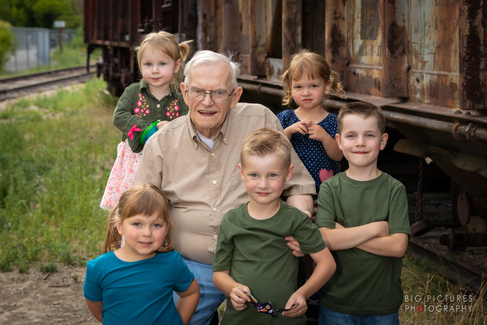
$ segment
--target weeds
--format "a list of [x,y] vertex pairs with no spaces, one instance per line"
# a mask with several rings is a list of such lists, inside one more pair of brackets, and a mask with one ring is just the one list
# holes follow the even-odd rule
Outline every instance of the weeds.
[[41,263],[39,269],[41,273],[53,273],[57,272],[58,268],[57,264],[54,262],[52,261],[46,264]]
[[427,264],[425,260],[416,260],[407,256],[403,259],[402,279],[404,294],[404,301],[399,311],[401,324],[421,324],[425,325],[434,324],[487,324],[486,315],[483,308],[487,286],[487,282],[484,281],[480,289],[475,293],[470,291],[461,284],[453,284],[439,275],[442,270],[433,268]]
[[112,125],[111,117],[116,101],[102,92],[106,84],[100,80],[93,80],[76,89],[60,90],[52,97],[41,96],[34,99],[22,99],[10,104],[0,115],[0,137],[9,140],[0,142],[0,241],[5,244],[0,246],[0,271],[10,271],[14,265],[19,267],[19,271],[27,272],[29,264],[34,261],[53,261],[73,265],[84,265],[86,260],[99,255],[104,233],[104,211],[98,206],[116,154],[116,146],[120,138],[120,132]]

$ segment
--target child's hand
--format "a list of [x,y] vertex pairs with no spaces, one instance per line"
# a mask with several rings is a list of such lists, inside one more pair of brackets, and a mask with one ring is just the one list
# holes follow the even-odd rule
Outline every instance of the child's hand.
[[161,121],[157,124],[157,128],[160,129],[166,125],[169,124],[169,121]]
[[250,292],[250,289],[246,286],[239,285],[239,286],[234,287],[230,293],[229,297],[231,298],[231,301],[234,308],[239,311],[244,310],[247,306],[246,302],[250,302],[250,298],[249,297],[245,295],[244,291],[246,291]]
[[293,255],[297,257],[302,257],[305,255],[301,252],[299,242],[291,236],[287,236],[284,238],[287,242],[287,246],[292,250],[293,250]]
[[325,138],[328,134],[322,127],[316,124],[313,124],[309,126],[308,127],[307,131],[308,129],[309,138],[312,139],[322,142],[323,142]]
[[289,299],[287,303],[286,304],[285,308],[289,308],[293,305],[295,305],[296,306],[292,309],[288,311],[284,311],[281,315],[288,317],[297,317],[305,313],[307,309],[307,305],[305,297],[299,292],[297,290]]
[[291,126],[285,129],[287,130],[293,135],[296,133],[300,133],[304,135],[308,133],[308,128],[311,124],[312,126],[312,121],[306,119],[291,125]]

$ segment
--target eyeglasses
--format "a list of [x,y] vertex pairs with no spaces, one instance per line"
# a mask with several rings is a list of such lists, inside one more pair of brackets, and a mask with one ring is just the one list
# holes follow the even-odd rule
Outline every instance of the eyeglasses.
[[233,93],[235,89],[235,87],[229,95],[226,91],[220,90],[205,91],[201,89],[195,88],[190,88],[192,89],[187,89],[185,90],[190,100],[199,102],[203,100],[206,94],[207,95],[208,94],[213,102],[216,103],[222,104],[228,102],[228,101],[230,97]]

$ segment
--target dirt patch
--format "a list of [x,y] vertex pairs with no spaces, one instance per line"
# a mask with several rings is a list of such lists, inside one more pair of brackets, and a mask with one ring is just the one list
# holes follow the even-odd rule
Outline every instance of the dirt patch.
[[21,274],[16,270],[9,272],[0,272],[0,325],[31,325],[74,324],[91,325],[100,324],[91,314],[86,304],[83,294],[83,285],[86,269],[85,267],[74,267],[58,265],[58,272],[47,274],[39,272],[39,265],[32,265],[28,274]]

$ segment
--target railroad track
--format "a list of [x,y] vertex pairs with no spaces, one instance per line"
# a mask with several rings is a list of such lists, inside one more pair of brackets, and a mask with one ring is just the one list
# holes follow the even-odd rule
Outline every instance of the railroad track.
[[84,82],[94,76],[95,72],[94,66],[90,66],[90,73],[86,72],[86,66],[78,67],[54,70],[15,77],[10,78],[0,79],[0,101],[11,99],[21,96],[58,87],[60,85],[67,85]]
[[[436,268],[440,275],[456,283],[461,283],[467,286],[469,286],[472,291],[477,292],[482,285],[482,281],[487,277],[487,271],[483,267],[474,265],[458,256],[458,253],[450,253],[445,248],[438,244],[432,244],[430,240],[414,237],[412,237],[409,241],[407,252],[412,257],[426,262]],[[441,231],[434,231],[422,237],[431,238],[440,236]]]

